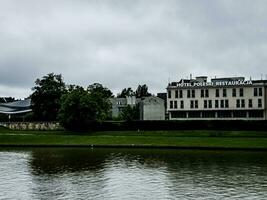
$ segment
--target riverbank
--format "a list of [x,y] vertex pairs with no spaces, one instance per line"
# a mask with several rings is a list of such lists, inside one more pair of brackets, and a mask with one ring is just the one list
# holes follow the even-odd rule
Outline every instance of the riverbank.
[[61,131],[16,131],[3,128],[0,128],[0,146],[20,146],[24,147],[31,146],[65,146],[79,147],[77,146],[86,147],[122,147],[167,148],[180,148],[203,149],[252,149],[267,150],[267,132],[251,131],[207,131],[203,130],[191,131],[113,131],[80,133]]

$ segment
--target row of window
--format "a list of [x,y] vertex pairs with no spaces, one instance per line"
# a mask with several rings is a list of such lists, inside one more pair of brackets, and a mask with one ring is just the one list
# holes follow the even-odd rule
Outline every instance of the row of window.
[[[227,99],[224,99],[220,100],[214,100],[214,105],[212,100],[204,100],[203,105],[204,108],[213,108],[213,105],[215,109],[216,108],[229,108],[229,100]],[[239,108],[245,108],[246,102],[246,100],[244,99],[236,99],[236,107]],[[196,109],[199,107],[198,100],[191,100],[190,103],[190,107],[191,109],[196,108]],[[170,101],[170,109],[177,109],[178,107],[178,101]],[[252,108],[253,106],[253,101],[252,99],[248,99],[248,108]],[[258,108],[262,108],[262,99],[258,99]],[[182,99],[180,102],[180,109],[184,109],[184,102]]]
[[171,114],[171,118],[248,118],[246,117],[253,118],[263,118],[264,116],[263,111],[257,111],[253,110],[251,111],[241,110],[238,110],[234,111],[200,111],[202,112],[196,111],[174,111],[169,114]]
[[[232,88],[232,97],[237,97],[237,92],[239,97],[243,97],[244,95],[244,89],[242,88],[236,89],[238,88]],[[221,97],[219,96],[226,97],[228,96],[226,87],[222,89],[222,95],[220,89],[216,89],[215,93],[215,97]],[[200,97],[203,98],[208,98],[209,96],[209,90],[207,89],[201,89],[200,93]],[[254,96],[261,96],[263,95],[263,91],[262,88],[254,88]],[[196,95],[194,94],[196,93],[194,89],[190,90],[187,90],[187,98],[195,98]],[[175,98],[183,98],[183,90],[175,90]],[[168,98],[171,98],[171,90],[169,90],[168,93]]]

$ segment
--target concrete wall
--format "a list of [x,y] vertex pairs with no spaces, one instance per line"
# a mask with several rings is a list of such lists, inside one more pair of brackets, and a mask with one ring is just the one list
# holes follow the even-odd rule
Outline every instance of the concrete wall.
[[153,97],[147,97],[142,100],[140,104],[140,119],[143,120],[165,120],[165,111],[164,100],[161,99],[157,97],[151,96]]
[[11,123],[6,122],[4,123],[0,123],[0,125],[10,129],[13,130],[63,130],[63,129],[58,122],[9,122]]
[[165,112],[164,105],[144,105],[143,112],[143,120],[165,120]]

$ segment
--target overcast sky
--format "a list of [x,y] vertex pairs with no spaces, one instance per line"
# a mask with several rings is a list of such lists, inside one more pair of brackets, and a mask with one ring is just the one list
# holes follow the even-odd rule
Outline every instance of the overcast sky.
[[67,84],[78,84],[84,86],[97,82],[101,83],[116,93],[126,86],[136,89],[138,84],[147,84],[151,93],[164,92],[169,80],[177,81],[181,78],[187,78],[191,72],[193,76],[206,75],[210,77],[237,76],[251,77],[255,79],[265,78],[267,73],[267,0],[142,0],[4,0],[0,0],[0,96],[27,97],[31,92],[35,80],[51,72],[62,74]]

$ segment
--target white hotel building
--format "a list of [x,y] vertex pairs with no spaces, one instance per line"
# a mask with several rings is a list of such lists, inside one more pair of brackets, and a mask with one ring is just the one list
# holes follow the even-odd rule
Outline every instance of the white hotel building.
[[212,79],[209,83],[206,76],[201,76],[194,79],[183,79],[178,82],[173,82],[168,85],[167,90],[167,111],[170,120],[267,120],[267,80],[247,80],[243,77],[219,78]]

